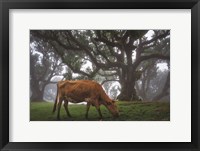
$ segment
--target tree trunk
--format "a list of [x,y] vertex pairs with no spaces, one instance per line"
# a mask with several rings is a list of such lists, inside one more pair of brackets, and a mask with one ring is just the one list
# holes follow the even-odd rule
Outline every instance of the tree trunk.
[[30,100],[33,102],[39,102],[43,101],[43,92],[34,90],[32,90],[32,94]]
[[34,82],[36,83],[32,83],[32,88],[31,86],[32,90],[31,88],[32,94],[30,98],[31,101],[38,102],[45,101],[43,99],[43,95],[45,86],[41,89],[43,90],[40,90],[38,82]]
[[121,100],[122,101],[138,101],[139,99],[136,93],[136,91],[134,87],[129,87],[131,86],[127,85],[123,87],[122,86],[121,92],[118,96],[117,99]]
[[[120,80],[121,88],[121,93],[118,95],[117,99],[121,100],[122,101],[138,101],[139,99],[136,92],[135,86],[136,78],[134,77],[135,73],[136,72],[132,72],[129,68],[129,70],[126,70],[128,71],[124,73],[122,77],[123,79]],[[131,71],[131,75],[130,73]],[[127,74],[128,73],[130,74]]]

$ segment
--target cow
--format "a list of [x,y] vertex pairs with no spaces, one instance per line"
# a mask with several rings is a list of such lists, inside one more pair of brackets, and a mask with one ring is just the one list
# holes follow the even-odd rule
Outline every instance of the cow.
[[114,118],[119,116],[119,114],[115,101],[111,100],[107,95],[100,84],[94,81],[90,80],[80,80],[72,81],[66,80],[64,81],[59,81],[57,84],[57,94],[53,109],[53,114],[56,110],[56,106],[58,106],[57,119],[58,120],[60,120],[60,110],[62,102],[64,101],[64,107],[68,117],[72,117],[71,116],[68,109],[68,102],[75,103],[85,102],[87,103],[86,108],[86,112],[85,116],[87,120],[88,117],[88,112],[91,105],[96,107],[96,109],[98,112],[101,120],[103,118],[102,115],[100,108],[100,105],[104,105],[110,112],[113,116]]

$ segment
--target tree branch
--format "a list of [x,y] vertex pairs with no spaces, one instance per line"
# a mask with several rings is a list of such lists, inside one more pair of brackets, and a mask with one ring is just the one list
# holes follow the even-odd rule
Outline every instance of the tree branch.
[[[74,73],[78,73],[88,77],[91,75],[87,73],[83,71],[82,71],[79,69],[77,69],[73,68],[73,67],[70,63],[66,62],[64,62]],[[57,53],[58,53],[63,61],[65,60],[64,56],[59,54],[58,48],[54,45],[52,43],[52,45]]]
[[111,73],[110,74],[102,73],[98,72],[98,73],[100,76],[104,76],[108,77],[109,76],[113,76],[119,74],[117,72]]
[[[67,50],[71,49],[72,50],[81,50],[85,51],[85,52],[89,57],[93,63],[94,63],[97,68],[106,69],[108,69],[114,67],[122,67],[124,66],[123,63],[117,62],[108,62],[108,64],[103,63],[99,63],[96,59],[96,57],[90,52],[94,51],[89,47],[81,43],[72,35],[70,31],[66,31],[67,34],[72,42],[74,43],[79,47],[75,47],[67,46],[62,43],[56,38],[55,34],[50,36],[49,34],[49,36],[46,34],[42,34],[38,31],[32,31],[34,34],[43,39],[48,40],[54,41],[60,46]],[[64,54],[60,54],[61,57]],[[56,52],[59,53],[59,51]],[[52,42],[51,44],[53,45]]]
[[110,80],[103,80],[105,81],[101,82],[101,86],[102,85],[107,82],[114,81],[118,81],[120,80],[112,79]]
[[153,54],[151,55],[145,56],[141,56],[140,59],[142,61],[154,58],[165,60],[170,60],[170,56],[166,56],[159,54]]
[[165,37],[169,35],[170,33],[171,32],[167,31],[163,34],[159,35],[155,37],[150,40],[142,42],[141,45],[142,46],[149,44],[157,40]]
[[82,50],[78,47],[75,47],[71,45],[71,42],[70,44],[68,40],[68,42],[70,45],[66,45],[64,44],[59,40],[58,39],[56,36],[49,36],[45,34],[40,33],[40,32],[36,30],[31,32],[35,34],[34,35],[41,38],[42,39],[54,41],[56,42],[65,49],[68,50],[72,50],[72,49],[76,51],[77,49],[77,51],[81,51]]
[[69,34],[71,39],[81,48],[83,48],[83,49],[90,58],[92,62],[96,65],[97,68],[106,69],[108,69],[114,67],[122,67],[123,69],[124,65],[125,64],[118,62],[109,62],[106,64],[97,62],[96,57],[91,54],[92,49],[89,47],[82,44],[74,38],[72,34],[68,31]]
[[77,40],[76,40],[72,34],[70,33],[72,32],[67,31],[68,34],[73,42],[74,42],[81,48],[83,49],[81,50],[84,50],[88,56],[89,56],[91,60],[96,66],[97,67],[101,67],[99,68],[106,67],[106,65],[102,63],[98,63],[96,59],[92,54],[91,51],[92,51],[90,47],[89,49],[89,47],[82,44]]
[[86,72],[79,70],[81,69],[72,68],[74,67],[70,64],[66,62],[65,61],[66,65],[75,73],[78,73],[88,77],[91,75],[87,73]]
[[118,47],[120,49],[123,47],[118,43],[112,42],[101,36],[101,35],[100,31],[96,31],[96,33],[98,37],[99,38],[95,38],[96,41],[102,42],[109,46],[114,47]]
[[139,59],[137,59],[133,65],[134,68],[138,68],[137,67],[142,61],[155,58],[165,60],[170,60],[170,56],[166,56],[159,54],[151,54],[153,55],[143,56],[139,57]]
[[94,40],[93,41],[91,37],[91,40],[95,46],[98,53],[109,63],[111,63],[111,62],[105,54],[100,51],[97,45]]

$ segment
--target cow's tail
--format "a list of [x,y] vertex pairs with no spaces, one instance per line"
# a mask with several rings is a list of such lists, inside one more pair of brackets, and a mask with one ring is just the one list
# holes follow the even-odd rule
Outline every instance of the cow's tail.
[[56,108],[58,101],[58,84],[57,87],[57,92],[55,100],[53,110],[53,114],[56,110]]

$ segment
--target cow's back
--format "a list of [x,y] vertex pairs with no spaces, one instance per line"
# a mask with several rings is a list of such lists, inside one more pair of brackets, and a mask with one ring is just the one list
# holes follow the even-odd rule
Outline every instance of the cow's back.
[[98,99],[100,96],[100,88],[98,84],[99,83],[93,82],[95,81],[85,80],[79,80],[75,81],[69,81],[65,82],[65,88],[64,92],[67,98],[69,98],[73,100],[76,100],[78,102],[82,102],[86,100],[88,98],[94,99]]

